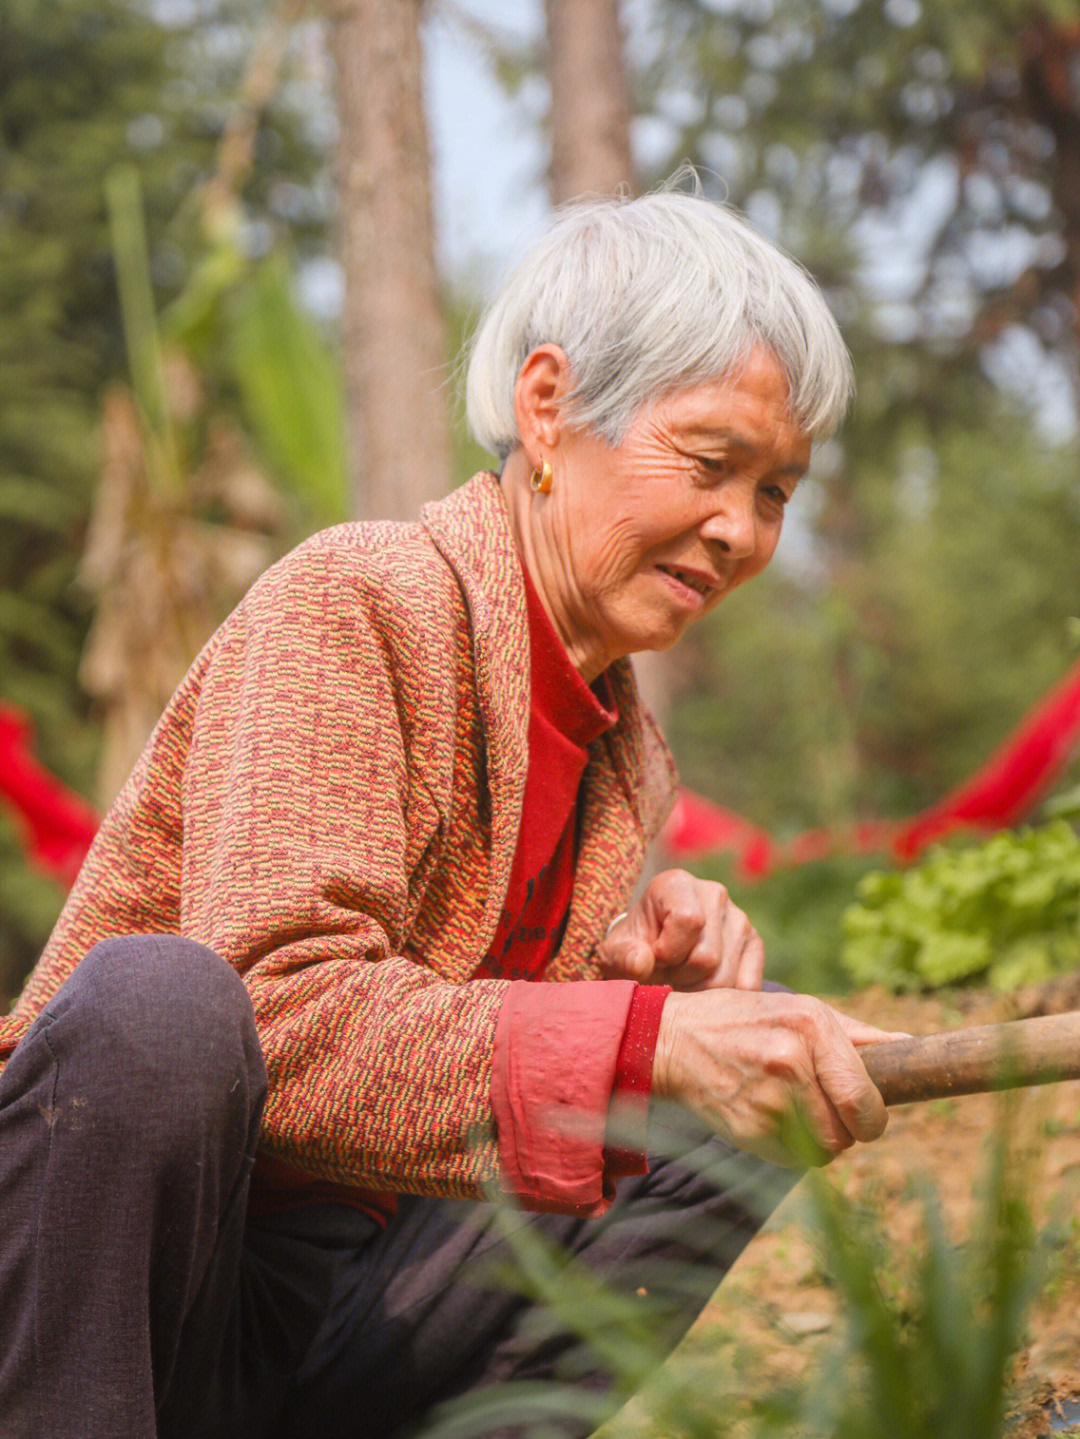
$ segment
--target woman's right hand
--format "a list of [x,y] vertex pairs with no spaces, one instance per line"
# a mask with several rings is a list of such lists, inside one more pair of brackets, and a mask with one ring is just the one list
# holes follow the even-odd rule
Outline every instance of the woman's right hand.
[[[692,993],[671,993],[664,1003],[653,1068],[653,1096],[687,1105],[736,1146],[785,1166],[825,1163],[857,1141],[876,1140],[886,1128],[887,1110],[858,1056],[856,1046],[900,1037],[853,1020],[812,997],[792,993],[716,989]],[[790,1128],[794,1115],[801,1116],[801,1125]],[[803,1142],[793,1137],[801,1129]]]

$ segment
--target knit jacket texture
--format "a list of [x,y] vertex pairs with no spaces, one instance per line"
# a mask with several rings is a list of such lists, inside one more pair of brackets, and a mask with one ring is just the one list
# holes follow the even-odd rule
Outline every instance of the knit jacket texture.
[[[270,1079],[262,1143],[274,1157],[331,1181],[433,1195],[477,1196],[500,1172],[490,1093],[494,1037],[510,981],[470,978],[492,943],[515,853],[528,759],[529,641],[523,580],[497,479],[484,472],[410,524],[348,524],[316,535],[268,571],[205,647],[178,689],[102,826],[41,958],[11,1014],[0,1020],[0,1066],[82,957],[102,938],[142,932],[175,932],[213,948],[242,974],[253,1003]],[[580,837],[571,907],[561,947],[528,1001],[573,1024],[579,980],[596,980],[595,947],[613,916],[625,906],[649,843],[671,807],[675,775],[663,741],[638,699],[629,663],[617,662],[610,671],[620,722],[593,744],[582,783]]]

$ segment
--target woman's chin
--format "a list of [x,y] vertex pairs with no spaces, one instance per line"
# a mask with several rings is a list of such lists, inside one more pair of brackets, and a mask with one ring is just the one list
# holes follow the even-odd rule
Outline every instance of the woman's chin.
[[654,627],[648,631],[639,634],[634,648],[628,652],[635,657],[653,653],[662,653],[673,648],[683,636],[688,626],[685,621],[677,625],[668,624]]

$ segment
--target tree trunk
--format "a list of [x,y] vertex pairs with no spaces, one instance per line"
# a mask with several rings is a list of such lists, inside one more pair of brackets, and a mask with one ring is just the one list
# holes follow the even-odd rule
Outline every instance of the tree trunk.
[[1074,336],[1072,376],[1075,403],[1080,414],[1080,21],[1058,22],[1043,14],[1038,14],[1021,33],[1019,41],[1023,99],[1029,116],[1053,135],[1056,151],[1052,183],[1053,199],[1061,217],[1065,252],[1063,265]]
[[339,123],[339,235],[345,286],[343,329],[347,409],[358,518],[413,518],[422,502],[447,492],[451,475],[447,345],[435,265],[427,135],[423,96],[421,32],[424,0],[334,0],[329,9]]
[[619,14],[619,0],[546,0],[552,148],[550,175],[550,197],[557,204],[584,194],[612,194],[621,186],[633,186],[633,169],[630,140],[631,103]]

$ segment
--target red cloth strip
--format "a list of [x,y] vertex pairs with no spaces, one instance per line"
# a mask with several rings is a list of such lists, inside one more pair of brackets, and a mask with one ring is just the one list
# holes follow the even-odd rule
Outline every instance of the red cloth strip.
[[12,807],[26,837],[26,851],[30,861],[66,886],[73,882],[97,830],[99,819],[93,807],[49,773],[31,754],[33,732],[29,719],[12,705],[0,702],[0,796]]
[[761,878],[781,867],[798,865],[836,853],[869,854],[890,851],[899,862],[910,862],[933,842],[960,828],[989,831],[1014,825],[1035,806],[1067,764],[1080,739],[1080,661],[1027,714],[978,771],[934,805],[903,822],[870,821],[842,830],[813,829],[782,843],[739,814],[682,789],[661,840],[673,859],[690,859],[725,851],[735,855],[740,879],[747,881]]

